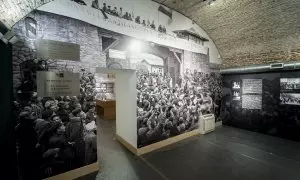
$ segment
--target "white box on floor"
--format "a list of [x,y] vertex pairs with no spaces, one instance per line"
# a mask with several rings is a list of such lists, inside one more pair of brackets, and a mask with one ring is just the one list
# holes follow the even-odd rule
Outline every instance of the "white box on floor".
[[206,114],[208,115],[204,115],[200,116],[200,133],[202,134],[206,134],[215,130],[215,118],[214,114]]

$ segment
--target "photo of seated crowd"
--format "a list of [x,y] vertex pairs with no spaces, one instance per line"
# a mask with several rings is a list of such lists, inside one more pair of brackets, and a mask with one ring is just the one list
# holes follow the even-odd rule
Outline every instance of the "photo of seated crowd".
[[172,79],[169,75],[165,75],[150,73],[143,71],[137,72],[137,99],[138,147],[142,147],[180,134],[197,129],[199,126],[199,116],[207,114],[214,114],[218,118],[220,113],[221,89],[221,76],[217,73],[205,73],[197,72],[191,73],[187,70],[183,77],[179,78],[174,87],[173,85]]
[[94,75],[85,71],[84,69],[81,70],[80,95],[72,97],[66,96],[40,98],[37,93],[36,74],[37,71],[48,71],[48,66],[47,61],[28,60],[20,64],[20,70],[22,75],[21,82],[15,92],[14,109],[14,114],[16,121],[15,129],[16,133],[16,145],[17,149],[19,173],[22,179],[41,179],[59,174],[71,170],[93,163],[97,161],[96,130],[97,130],[94,97],[95,95],[94,90],[95,84]]
[[[101,10],[105,17],[108,18],[106,14],[125,19],[130,21],[134,21],[135,23],[143,25],[145,27],[152,28],[150,29],[156,30],[160,32],[161,33],[167,33],[166,27],[163,25],[159,25],[157,28],[154,19],[152,22],[149,20],[141,19],[141,16],[137,16],[135,17],[134,13],[126,12],[125,12],[122,7],[119,8],[108,5],[105,3],[104,2],[101,8],[99,5],[99,4],[98,0],[93,0],[92,5],[91,5],[93,8]],[[70,0],[82,5],[88,5],[82,0]]]

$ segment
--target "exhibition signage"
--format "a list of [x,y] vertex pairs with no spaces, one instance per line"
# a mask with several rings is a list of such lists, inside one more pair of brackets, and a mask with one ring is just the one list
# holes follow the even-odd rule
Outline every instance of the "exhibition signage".
[[243,84],[242,86],[243,90],[243,94],[262,94],[262,79],[243,79]]
[[262,79],[243,79],[242,88],[242,94],[243,92],[242,99],[242,108],[245,109],[258,109],[258,110],[262,109]]
[[262,96],[260,95],[243,95],[242,98],[242,108],[245,109],[262,109]]
[[37,74],[37,91],[39,96],[44,97],[48,97],[69,96],[78,96],[80,93],[80,80],[79,73],[62,72],[60,73],[54,72],[38,71]]
[[38,58],[49,59],[56,59],[67,60],[80,61],[80,46],[81,45],[72,43],[57,41],[42,39],[38,39],[36,42],[37,52],[37,56]]

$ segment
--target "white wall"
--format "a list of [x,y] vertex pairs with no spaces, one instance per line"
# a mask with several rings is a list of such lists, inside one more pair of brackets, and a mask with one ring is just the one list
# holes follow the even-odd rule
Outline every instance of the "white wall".
[[137,79],[136,81],[136,76],[135,71],[120,71],[116,73],[116,81],[115,85],[116,89],[116,133],[134,147],[137,148],[137,121],[136,110],[137,104],[136,97],[137,99],[136,85]]
[[115,85],[116,107],[116,134],[123,138],[126,141],[134,147],[137,148],[137,118],[136,114],[137,100],[136,82],[137,82],[135,70],[117,69],[97,68],[96,71],[98,73],[115,73]]

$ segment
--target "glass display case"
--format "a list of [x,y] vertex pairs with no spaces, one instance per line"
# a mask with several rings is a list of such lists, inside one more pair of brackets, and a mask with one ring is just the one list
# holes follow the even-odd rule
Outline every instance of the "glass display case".
[[96,98],[98,100],[115,100],[115,90],[114,92],[115,84],[115,76],[111,74],[103,74],[97,73],[95,77],[96,81],[96,89],[97,93]]

